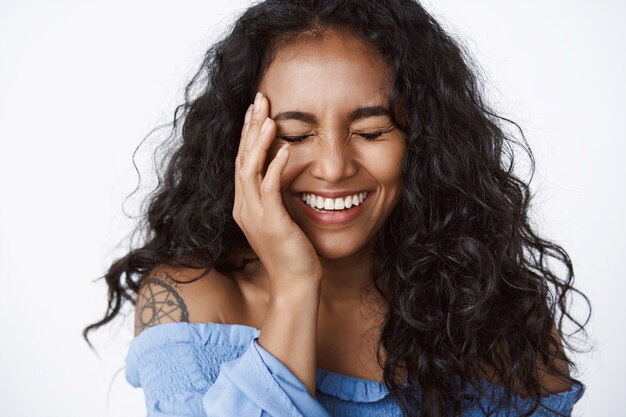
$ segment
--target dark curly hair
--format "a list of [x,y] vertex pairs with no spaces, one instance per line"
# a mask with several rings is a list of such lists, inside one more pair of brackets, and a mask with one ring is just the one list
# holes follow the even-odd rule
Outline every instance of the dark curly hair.
[[[531,195],[529,185],[514,174],[514,144],[529,155],[532,179],[536,165],[521,128],[516,123],[493,112],[483,99],[482,74],[461,42],[451,37],[418,2],[408,0],[268,0],[246,9],[226,35],[209,49],[200,68],[186,88],[185,102],[176,108],[166,149],[171,149],[158,171],[159,183],[143,207],[141,221],[134,233],[142,233],[141,244],[111,265],[104,277],[108,286],[108,308],[103,319],[84,328],[83,335],[113,320],[127,299],[134,303],[143,277],[157,265],[189,266],[226,273],[244,268],[229,255],[250,246],[232,216],[234,197],[234,166],[244,114],[270,61],[282,45],[333,30],[349,33],[376,47],[394,73],[389,99],[392,122],[408,136],[402,175],[403,188],[398,204],[380,230],[376,244],[374,283],[388,309],[376,349],[387,387],[405,416],[429,417],[455,415],[477,399],[459,387],[472,387],[475,392],[486,395],[481,381],[490,371],[505,392],[494,411],[513,404],[513,394],[523,391],[532,405],[523,415],[527,416],[542,406],[538,400],[548,391],[540,378],[540,369],[568,383],[582,384],[558,363],[577,370],[563,350],[580,351],[565,337],[564,320],[575,323],[575,330],[568,337],[580,332],[584,337],[592,308],[587,297],[573,287],[574,270],[567,252],[561,246],[537,236],[529,218]],[[571,294],[583,296],[590,312],[582,324],[570,314]],[[564,265],[562,278],[555,273],[550,258]],[[396,376],[405,371],[407,384],[398,384]],[[519,132],[520,142],[512,132]]]

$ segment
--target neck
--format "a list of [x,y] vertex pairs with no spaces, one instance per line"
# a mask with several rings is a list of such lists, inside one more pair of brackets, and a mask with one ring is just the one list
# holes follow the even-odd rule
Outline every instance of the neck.
[[364,295],[371,294],[375,289],[373,283],[373,259],[371,245],[366,248],[348,257],[332,259],[330,258],[320,257],[320,261],[322,266],[323,276],[320,300],[321,307],[327,309],[332,310],[336,308],[356,306],[360,304]]
[[[369,244],[366,248],[348,257],[340,258],[330,258],[320,257],[323,276],[320,298],[320,308],[330,311],[346,308],[353,308],[361,304],[364,297],[373,295],[377,297],[375,288],[373,284],[373,244]],[[270,279],[264,266],[258,261],[248,263],[246,267],[247,275],[254,277],[266,294],[269,294]],[[241,259],[255,259],[255,253],[249,249],[240,252]]]

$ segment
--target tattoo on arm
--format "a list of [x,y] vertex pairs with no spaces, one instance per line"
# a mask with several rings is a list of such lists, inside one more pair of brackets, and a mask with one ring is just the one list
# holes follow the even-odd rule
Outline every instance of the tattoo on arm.
[[160,271],[143,282],[142,289],[139,293],[135,306],[135,317],[134,324],[136,336],[145,329],[161,323],[172,322],[189,322],[189,315],[187,307],[183,300],[180,296],[178,290],[180,285],[171,279],[167,272]]

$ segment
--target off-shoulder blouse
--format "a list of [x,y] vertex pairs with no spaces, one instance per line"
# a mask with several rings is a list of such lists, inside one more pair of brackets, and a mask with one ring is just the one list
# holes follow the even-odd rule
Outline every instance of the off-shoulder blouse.
[[[318,368],[316,378],[316,396],[310,395],[305,386],[282,362],[258,344],[259,329],[244,325],[232,324],[179,322],[161,324],[146,329],[132,341],[126,357],[126,379],[133,387],[143,387],[148,417],[322,417],[339,416],[343,417],[402,416],[400,409],[382,382],[361,379]],[[542,404],[570,416],[575,403],[584,395],[584,384],[574,383],[570,390],[542,398]],[[462,417],[476,417],[485,415],[481,408],[487,411],[494,406],[490,399],[482,398],[464,413]],[[501,387],[482,380],[496,397],[501,391]],[[558,416],[541,408],[532,416]],[[515,397],[517,403],[527,410],[530,403],[520,397]],[[507,415],[498,412],[494,417]]]

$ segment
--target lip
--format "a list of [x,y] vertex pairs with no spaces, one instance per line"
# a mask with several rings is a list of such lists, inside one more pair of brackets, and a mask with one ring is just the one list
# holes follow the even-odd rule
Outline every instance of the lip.
[[336,212],[320,212],[307,205],[305,201],[302,200],[301,193],[294,196],[296,203],[302,207],[304,212],[316,223],[322,225],[343,225],[349,223],[358,217],[369,204],[372,199],[371,196],[375,193],[368,191],[365,200],[358,206],[354,206],[347,210]]

